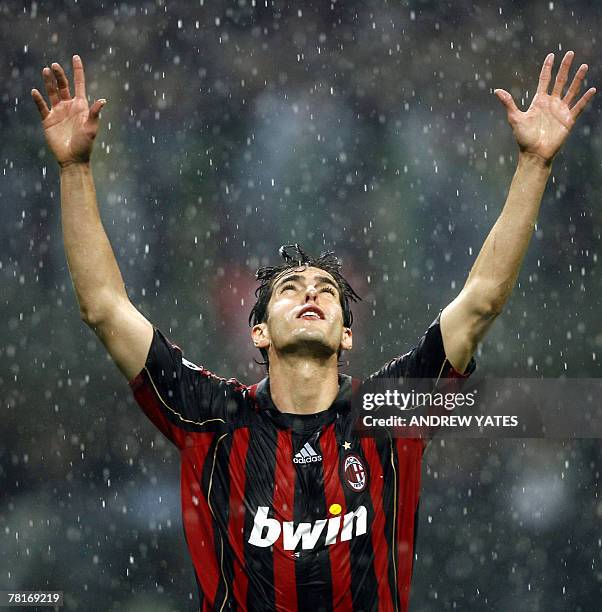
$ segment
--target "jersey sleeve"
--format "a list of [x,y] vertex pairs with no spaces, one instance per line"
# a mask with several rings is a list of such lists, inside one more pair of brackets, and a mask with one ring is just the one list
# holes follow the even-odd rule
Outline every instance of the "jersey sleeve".
[[441,310],[413,349],[401,356],[393,359],[372,375],[370,378],[430,378],[438,380],[440,378],[466,378],[472,374],[476,368],[476,363],[473,356],[463,374],[455,370],[446,357],[440,327]]
[[235,415],[229,414],[228,407],[238,403],[229,401],[233,394],[240,393],[244,387],[234,379],[226,380],[216,376],[204,368],[196,365],[184,358],[181,348],[173,343],[158,329],[154,328],[153,338],[143,370],[129,383],[136,401],[153,424],[171,441],[180,448],[194,443],[194,434],[219,430]]
[[[444,348],[440,325],[441,310],[412,350],[390,361],[379,370],[370,376],[372,380],[376,378],[424,378],[434,380],[438,383],[440,378],[449,379],[466,379],[476,370],[476,363],[473,356],[463,374],[458,372],[447,359]],[[401,447],[415,453],[421,457],[430,439],[421,435],[415,438],[408,438],[398,439],[397,444]],[[431,437],[434,430],[427,431]]]

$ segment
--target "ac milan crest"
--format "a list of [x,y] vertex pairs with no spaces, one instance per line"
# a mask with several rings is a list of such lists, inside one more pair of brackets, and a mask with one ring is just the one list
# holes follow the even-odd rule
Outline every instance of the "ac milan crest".
[[355,453],[350,453],[345,456],[343,462],[343,478],[348,487],[355,492],[361,492],[366,486],[368,477],[362,461]]

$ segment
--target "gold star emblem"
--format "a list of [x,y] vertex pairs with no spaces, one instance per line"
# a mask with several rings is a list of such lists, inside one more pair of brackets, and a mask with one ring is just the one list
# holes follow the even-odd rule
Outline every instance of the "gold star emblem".
[[344,450],[349,450],[351,448],[351,444],[347,441],[344,441],[343,446]]

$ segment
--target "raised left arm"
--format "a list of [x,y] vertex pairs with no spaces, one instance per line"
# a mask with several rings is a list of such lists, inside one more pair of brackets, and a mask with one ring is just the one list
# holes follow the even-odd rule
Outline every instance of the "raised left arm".
[[541,72],[537,91],[528,110],[524,113],[518,109],[509,93],[499,88],[493,91],[507,109],[507,116],[519,146],[518,163],[503,210],[484,243],[461,292],[441,313],[441,332],[447,358],[457,371],[464,372],[477,345],[502,310],[513,289],[536,222],[540,204],[551,169],[552,161],[569,134],[577,118],[595,94],[595,88],[589,88],[576,104],[570,106],[579,91],[588,67],[584,64],[580,66],[566,94],[561,98],[563,88],[566,83],[574,53],[570,51],[565,55],[558,72],[552,93],[548,94],[554,57],[552,53],[546,57]]

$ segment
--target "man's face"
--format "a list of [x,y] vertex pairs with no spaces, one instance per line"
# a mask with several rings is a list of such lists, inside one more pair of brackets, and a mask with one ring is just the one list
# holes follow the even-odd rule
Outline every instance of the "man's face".
[[266,322],[255,326],[252,331],[254,343],[259,348],[273,349],[278,352],[304,354],[308,356],[328,357],[342,349],[347,350],[351,349],[351,329],[343,327],[343,316],[338,285],[332,276],[326,271],[312,267],[300,267],[285,271],[274,280],[271,297],[267,307],[268,316]]

